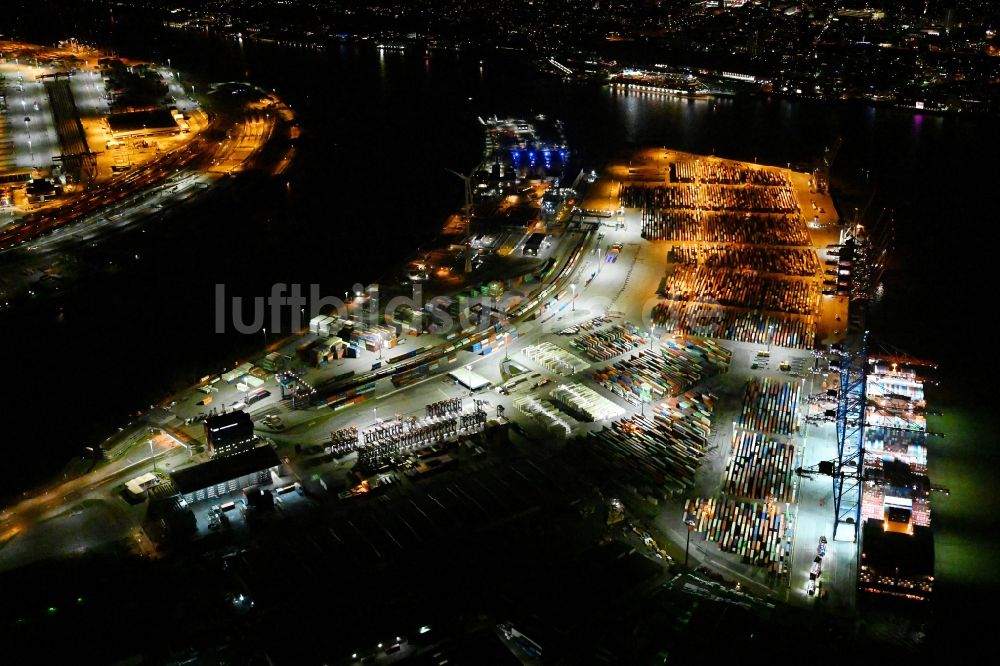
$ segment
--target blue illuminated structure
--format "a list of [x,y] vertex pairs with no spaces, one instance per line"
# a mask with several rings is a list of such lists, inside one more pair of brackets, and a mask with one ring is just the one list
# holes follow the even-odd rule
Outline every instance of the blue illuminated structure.
[[867,341],[868,335],[865,331],[858,338],[843,360],[840,378],[836,425],[838,455],[833,473],[833,487],[835,518],[833,534],[835,540],[843,529],[851,530],[852,540],[857,544],[859,535],[862,501],[863,459],[865,419],[866,385],[868,366]]

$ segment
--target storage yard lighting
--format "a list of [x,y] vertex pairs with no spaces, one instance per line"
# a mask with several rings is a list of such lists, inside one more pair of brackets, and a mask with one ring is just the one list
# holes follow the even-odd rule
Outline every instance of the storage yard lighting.
[[685,523],[688,529],[687,534],[686,546],[685,551],[685,568],[689,567],[688,566],[689,558],[689,554],[690,536],[696,525],[695,520],[686,520]]

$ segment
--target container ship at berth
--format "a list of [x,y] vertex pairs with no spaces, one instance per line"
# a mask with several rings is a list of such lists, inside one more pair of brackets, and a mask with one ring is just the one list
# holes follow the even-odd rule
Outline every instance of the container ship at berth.
[[[836,472],[834,487],[843,493],[841,501],[850,501],[857,513],[844,521],[857,523],[855,537],[858,541],[858,590],[873,597],[889,596],[922,602],[930,598],[934,581],[935,555],[931,524],[930,494],[933,488],[928,477],[928,437],[935,435],[927,430],[926,379],[920,374],[925,368],[936,369],[936,364],[870,348],[859,357],[856,350],[850,353],[863,377],[844,366],[838,408],[838,429],[845,433],[844,453]],[[867,341],[867,309],[883,272],[891,238],[891,221],[870,231],[855,223],[844,231],[838,256],[849,275],[850,315],[851,325],[863,341]]]
[[921,601],[929,599],[934,583],[934,544],[931,529],[931,485],[928,475],[928,455],[927,438],[934,434],[927,431],[924,381],[915,370],[876,360],[870,366],[866,384],[867,400],[865,422],[862,499],[862,540],[858,587],[865,593],[890,595]]

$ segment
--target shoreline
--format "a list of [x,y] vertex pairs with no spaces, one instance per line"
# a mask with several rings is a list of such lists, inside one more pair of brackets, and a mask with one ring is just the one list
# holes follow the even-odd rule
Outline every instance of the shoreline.
[[827,98],[774,90],[755,90],[749,89],[729,91],[714,90],[710,88],[693,93],[678,89],[668,89],[664,87],[631,82],[614,81],[592,78],[580,80],[569,77],[561,77],[544,69],[540,69],[544,74],[576,82],[595,85],[601,88],[607,87],[617,94],[625,96],[639,94],[651,96],[661,96],[684,100],[701,101],[741,98],[750,98],[764,100],[774,99],[805,103],[815,103],[827,105],[856,106],[873,110],[886,109],[904,113],[912,117],[921,116],[986,118],[998,116],[998,112],[985,109],[959,109],[923,108],[905,103],[888,100],[876,100],[859,97],[847,97]]

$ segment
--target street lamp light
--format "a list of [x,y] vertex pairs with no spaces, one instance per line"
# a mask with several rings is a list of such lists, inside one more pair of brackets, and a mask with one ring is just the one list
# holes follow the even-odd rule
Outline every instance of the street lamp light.
[[696,525],[695,520],[686,520],[685,523],[688,529],[687,536],[685,552],[685,568],[688,568],[689,554],[690,536]]
[[469,363],[466,368],[469,373],[469,385],[470,395],[474,394],[473,393],[472,367]]

